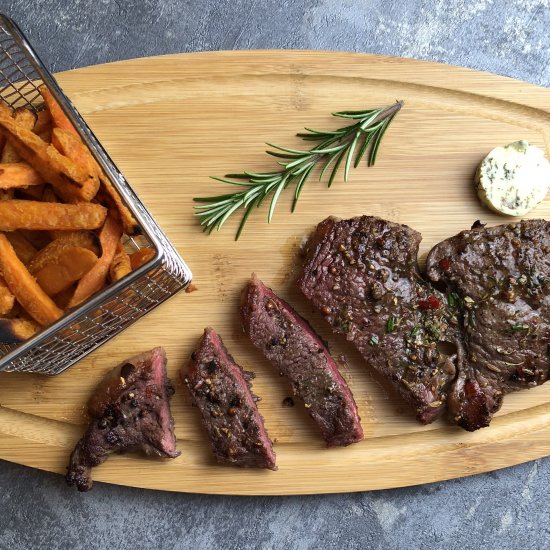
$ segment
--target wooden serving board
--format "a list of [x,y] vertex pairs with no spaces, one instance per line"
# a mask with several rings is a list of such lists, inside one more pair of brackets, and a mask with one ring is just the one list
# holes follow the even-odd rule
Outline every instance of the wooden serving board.
[[[58,75],[60,83],[193,270],[196,292],[177,296],[63,374],[55,378],[5,373],[0,375],[0,458],[64,474],[70,451],[86,425],[84,406],[94,386],[111,367],[138,351],[161,345],[167,349],[170,375],[177,388],[172,403],[181,458],[169,461],[145,459],[136,455],[114,456],[94,471],[94,480],[174,491],[235,494],[286,494],[340,492],[403,486],[458,477],[505,467],[550,454],[550,385],[508,396],[490,428],[469,434],[443,420],[425,427],[374,377],[351,347],[333,335],[294,288],[300,242],[317,223],[330,214],[346,217],[369,213],[410,225],[423,234],[422,253],[441,240],[471,226],[477,218],[494,225],[508,221],[480,206],[473,190],[472,175],[483,156],[495,146],[523,138],[546,149],[549,158],[550,91],[501,77],[427,62],[358,54],[277,51],[200,53],[135,60],[81,69]],[[263,153],[265,140],[292,147],[301,143],[293,135],[303,127],[330,128],[339,123],[328,113],[386,105],[403,98],[405,105],[385,136],[376,167],[354,169],[347,185],[339,177],[331,189],[313,179],[305,186],[296,214],[289,214],[292,192],[282,194],[272,225],[266,225],[266,208],[252,216],[240,242],[233,241],[237,219],[210,237],[202,234],[193,213],[191,197],[225,191],[226,187],[207,178],[245,169],[273,169],[275,162]],[[345,356],[347,367],[341,369],[357,400],[366,436],[365,441],[347,448],[327,450],[302,407],[284,408],[281,401],[290,394],[287,384],[241,334],[237,308],[239,291],[253,271],[296,307],[329,342],[335,357]],[[215,465],[207,441],[177,373],[206,325],[215,326],[239,363],[257,374],[253,390],[263,398],[259,405],[278,456],[278,472],[253,471]],[[550,217],[550,198],[534,211],[536,217]]]

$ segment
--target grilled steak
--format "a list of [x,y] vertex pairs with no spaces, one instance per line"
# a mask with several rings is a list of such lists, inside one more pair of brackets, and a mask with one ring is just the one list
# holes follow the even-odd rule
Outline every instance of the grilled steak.
[[278,370],[281,374],[287,377],[291,383],[294,395],[303,400],[310,415],[317,424],[328,446],[345,446],[363,439],[363,433],[353,396],[346,382],[339,372],[336,364],[322,341],[305,320],[287,303],[279,298],[254,275],[243,291],[241,299],[241,318],[243,327],[253,343]]
[[194,403],[200,410],[203,423],[208,433],[214,454],[218,462],[244,467],[266,468],[276,471],[275,455],[261,416],[255,402],[259,399],[251,394],[250,380],[254,377],[253,373],[243,371],[230,356],[218,334],[211,328],[206,328],[186,370],[182,370],[182,377],[190,392]]
[[432,281],[445,284],[451,293],[450,301],[456,304],[463,329],[463,343],[459,343],[458,366],[458,377],[449,395],[449,409],[456,422],[467,430],[474,430],[488,425],[494,413],[499,409],[504,394],[544,383],[550,376],[550,223],[543,220],[530,220],[488,228],[479,227],[459,234],[435,246],[427,258],[427,274]]
[[421,235],[409,227],[370,216],[363,216],[347,220],[329,218],[320,223],[308,244],[306,259],[298,284],[304,294],[322,314],[336,332],[343,335],[354,344],[369,365],[390,381],[404,400],[414,407],[418,420],[428,424],[444,412],[447,388],[456,375],[453,361],[439,352],[437,345],[442,340],[455,340],[456,334],[452,313],[443,295],[422,280],[417,270],[417,254]]
[[111,453],[139,449],[147,454],[168,458],[174,458],[181,454],[177,451],[169,400],[174,391],[166,375],[166,357],[163,348],[155,348],[152,350],[135,356],[116,367],[102,380],[88,404],[88,411],[92,420],[85,434],[77,444],[70,458],[70,462],[66,478],[69,485],[76,485],[79,491],[87,491],[92,487],[91,468],[104,462]]

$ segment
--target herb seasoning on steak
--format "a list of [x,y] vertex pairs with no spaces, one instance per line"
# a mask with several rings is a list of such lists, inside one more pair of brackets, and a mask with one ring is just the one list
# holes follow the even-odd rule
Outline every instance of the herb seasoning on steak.
[[241,318],[243,327],[253,343],[278,370],[291,381],[294,395],[303,400],[310,415],[317,424],[328,446],[345,446],[363,439],[363,432],[353,396],[346,382],[341,375],[335,362],[322,341],[305,320],[287,303],[279,298],[254,275],[243,291],[241,299]]
[[276,457],[262,419],[255,402],[259,399],[251,394],[250,380],[254,377],[253,373],[244,371],[237,365],[229,354],[218,334],[211,328],[206,328],[186,370],[182,370],[182,377],[190,392],[194,403],[200,410],[203,423],[208,433],[214,454],[219,463],[245,467],[265,468],[276,470]]
[[307,246],[305,263],[298,284],[303,293],[323,315],[335,332],[343,335],[354,344],[369,365],[391,382],[404,400],[415,408],[418,421],[428,424],[444,412],[447,388],[456,375],[453,359],[440,354],[437,345],[440,341],[455,340],[456,318],[447,303],[445,296],[423,281],[417,270],[417,255],[421,234],[406,226],[369,216],[363,216],[347,220],[329,218],[320,223]]
[[87,491],[92,488],[91,468],[104,462],[111,453],[139,449],[147,454],[173,459],[181,454],[177,451],[169,400],[173,393],[173,389],[166,375],[166,358],[164,350],[159,347],[131,358],[110,371],[96,389],[88,404],[88,411],[92,421],[85,434],[77,444],[71,456],[66,478],[69,485],[76,485],[79,491]]
[[449,394],[448,404],[452,416],[459,425],[468,430],[474,430],[488,425],[493,415],[501,406],[503,395],[510,392],[539,385],[548,380],[550,368],[550,223],[544,220],[528,220],[489,228],[479,227],[463,232],[436,245],[427,257],[427,275],[432,281],[445,284],[449,288],[448,300],[456,306],[462,322],[463,343],[459,343],[458,366],[458,377]]

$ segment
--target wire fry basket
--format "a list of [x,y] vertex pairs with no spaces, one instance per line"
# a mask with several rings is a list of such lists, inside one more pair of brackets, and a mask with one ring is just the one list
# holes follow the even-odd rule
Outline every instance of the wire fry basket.
[[14,108],[25,106],[36,112],[42,108],[42,102],[38,87],[43,84],[48,87],[73,124],[126,205],[138,222],[141,234],[136,238],[130,237],[124,246],[131,251],[145,246],[153,247],[156,252],[155,257],[144,265],[96,294],[53,324],[48,326],[23,343],[11,345],[0,344],[0,371],[25,372],[57,375],[120,332],[190,283],[192,276],[190,270],[133,191],[90,129],[40,60],[14,22],[4,15],[0,15],[0,98]]

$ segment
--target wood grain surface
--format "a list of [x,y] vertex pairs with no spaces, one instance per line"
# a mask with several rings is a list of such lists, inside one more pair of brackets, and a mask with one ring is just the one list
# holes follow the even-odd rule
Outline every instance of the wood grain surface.
[[[94,471],[94,479],[119,484],[178,491],[235,494],[290,494],[353,491],[403,486],[458,477],[501,468],[550,454],[550,385],[508,396],[490,428],[469,434],[443,420],[423,428],[350,347],[334,335],[294,288],[302,240],[320,220],[331,214],[346,217],[369,213],[409,225],[423,233],[422,256],[437,242],[471,226],[477,218],[492,225],[508,221],[482,207],[475,196],[472,180],[477,164],[492,147],[523,138],[545,149],[549,157],[550,91],[501,77],[432,63],[360,54],[279,51],[275,52],[222,52],[165,56],[97,66],[58,74],[60,83],[192,269],[197,291],[178,295],[57,378],[5,373],[0,375],[0,458],[64,474],[70,451],[87,424],[83,407],[93,388],[107,371],[131,354],[159,345],[166,347],[170,375],[177,387],[172,406],[181,457],[167,462],[134,455],[114,456]],[[304,126],[328,128],[338,125],[330,112],[384,106],[402,98],[406,104],[386,133],[375,168],[355,168],[346,184],[340,176],[330,190],[313,177],[305,187],[296,212],[290,215],[291,191],[283,194],[271,225],[267,225],[265,207],[252,216],[239,243],[233,240],[238,220],[230,220],[220,233],[206,237],[193,217],[192,196],[225,192],[226,186],[207,177],[248,169],[273,169],[275,162],[263,153],[265,141],[293,147],[301,142],[293,135]],[[346,449],[326,449],[302,406],[282,407],[290,387],[241,334],[237,308],[239,292],[252,270],[304,315],[329,343],[358,402],[367,439]],[[251,471],[215,465],[195,411],[177,375],[205,326],[215,327],[239,363],[258,374],[252,388],[262,399],[259,405],[278,456],[278,472]],[[531,217],[550,217],[550,199],[544,200]]]

